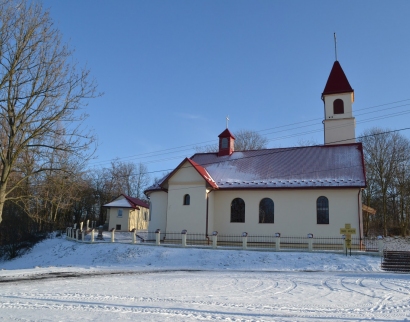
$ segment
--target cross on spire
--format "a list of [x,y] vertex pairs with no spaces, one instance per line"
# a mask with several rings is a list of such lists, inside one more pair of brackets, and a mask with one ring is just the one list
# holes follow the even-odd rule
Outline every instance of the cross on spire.
[[337,58],[337,44],[336,33],[334,33],[334,37],[335,51],[335,61],[339,60]]
[[228,129],[229,116],[230,115],[226,116],[226,128]]

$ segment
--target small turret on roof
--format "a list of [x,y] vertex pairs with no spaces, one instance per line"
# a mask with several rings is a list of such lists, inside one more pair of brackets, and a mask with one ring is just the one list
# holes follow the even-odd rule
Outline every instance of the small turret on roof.
[[219,147],[218,156],[222,156],[231,155],[234,151],[234,142],[235,138],[228,128],[227,128],[218,136],[219,138]]
[[354,91],[350,85],[348,80],[339,62],[335,61],[332,68],[322,95],[322,100],[324,95],[354,92]]

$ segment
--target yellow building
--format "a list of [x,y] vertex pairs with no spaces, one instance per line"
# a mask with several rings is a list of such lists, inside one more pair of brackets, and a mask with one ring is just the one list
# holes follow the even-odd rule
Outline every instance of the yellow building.
[[111,202],[103,206],[108,208],[108,214],[109,230],[114,228],[118,231],[131,231],[134,229],[141,230],[145,230],[148,228],[149,216],[149,205],[145,202],[139,199],[128,196],[122,194]]

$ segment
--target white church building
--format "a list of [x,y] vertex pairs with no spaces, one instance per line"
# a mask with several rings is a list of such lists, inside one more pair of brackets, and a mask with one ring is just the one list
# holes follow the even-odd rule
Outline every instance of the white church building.
[[219,136],[219,151],[214,153],[198,153],[189,158],[184,159],[173,171],[145,191],[150,200],[150,213],[149,232],[159,229],[163,232],[180,232],[184,229],[191,233],[204,233],[210,236],[214,230],[224,234],[240,234],[247,231],[250,235],[273,235],[280,232],[282,236],[305,236],[310,232],[316,237],[340,237],[340,229],[348,223],[357,231],[356,237],[363,237],[363,228],[361,190],[366,187],[365,170],[362,147],[361,143],[355,142],[355,121],[352,111],[354,93],[338,61],[335,61],[322,95],[324,106],[324,145],[316,146],[281,148],[246,151],[234,151],[235,136],[226,128]]

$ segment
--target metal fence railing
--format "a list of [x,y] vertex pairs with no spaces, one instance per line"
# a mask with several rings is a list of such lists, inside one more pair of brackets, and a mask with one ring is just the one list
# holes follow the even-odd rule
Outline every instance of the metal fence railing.
[[247,237],[247,244],[249,248],[259,248],[270,249],[274,250],[276,246],[276,237],[271,235],[261,235],[263,236],[257,235],[251,235]]
[[[346,251],[345,240],[341,237],[311,237],[263,235],[231,234],[217,234],[217,236],[196,233],[182,232],[162,232],[150,231],[124,232],[102,232],[102,238],[95,238],[95,240],[91,240],[90,232],[84,230],[84,239],[81,233],[78,238],[74,232],[67,229],[67,238],[87,242],[112,242],[121,243],[156,244],[181,246],[185,247],[189,246],[237,248],[276,250],[315,251]],[[366,237],[364,238],[352,237],[350,247],[351,251],[357,251],[376,252],[380,251],[380,240],[375,237]]]
[[308,248],[308,238],[306,237],[290,237],[284,236],[280,238],[280,247],[281,249],[298,250],[307,250]]
[[343,238],[339,237],[315,237],[313,241],[313,248],[316,250],[326,250],[339,251],[343,251],[344,247],[345,240]]

